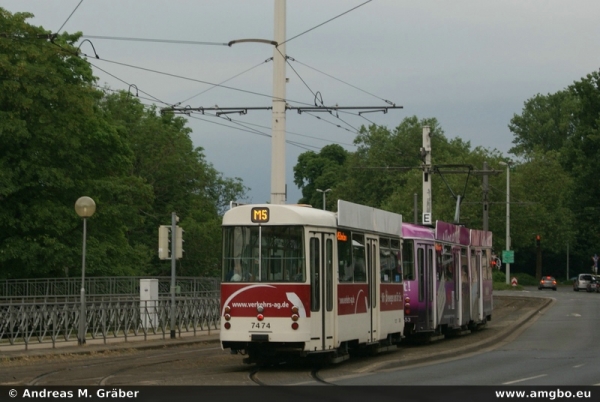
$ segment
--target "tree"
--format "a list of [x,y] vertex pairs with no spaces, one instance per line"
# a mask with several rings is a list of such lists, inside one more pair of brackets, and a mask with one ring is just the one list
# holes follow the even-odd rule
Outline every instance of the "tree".
[[[94,198],[98,206],[97,213],[90,219],[88,243],[88,271],[91,275],[107,272],[135,273],[140,264],[133,263],[144,251],[127,243],[124,231],[130,215],[128,202],[135,198],[139,205],[148,200],[149,190],[137,178],[129,176],[133,154],[114,128],[97,116],[97,103],[102,94],[93,87],[94,79],[89,64],[78,56],[73,44],[80,35],[63,34],[51,41],[45,40],[49,33],[25,22],[33,15],[26,13],[11,14],[0,8],[1,31],[7,35],[0,39],[0,68],[2,72],[0,98],[0,199],[3,207],[0,212],[0,278],[74,275],[81,267],[81,219],[74,213],[74,203],[82,194]],[[105,205],[113,204],[115,200],[121,204],[109,214]]]
[[170,114],[160,115],[154,107],[147,108],[137,99],[124,92],[104,96],[101,106],[106,119],[117,128],[134,153],[134,162],[130,173],[152,188],[152,203],[138,212],[143,215],[143,224],[130,234],[133,243],[144,245],[152,249],[152,268],[149,273],[170,274],[171,265],[158,260],[154,251],[157,238],[157,229],[162,224],[170,224],[172,211],[181,218],[179,225],[184,229],[184,258],[179,262],[183,268],[180,274],[197,275],[216,274],[220,261],[221,214],[230,200],[243,199],[247,190],[239,179],[226,179],[205,160],[202,147],[195,148],[189,136],[190,131],[184,119]]
[[[324,146],[318,154],[312,151],[305,152],[299,156],[298,162],[294,168],[294,181],[297,186],[302,189],[302,193],[303,197],[298,201],[299,203],[310,204],[316,207],[322,205],[322,195],[315,190],[319,189],[323,190],[330,189],[334,189],[343,176],[343,170],[348,154],[342,147],[336,144]],[[331,205],[334,202],[327,202]]]
[[136,99],[124,93],[108,95],[97,89],[90,64],[79,56],[74,44],[81,34],[63,34],[57,37],[25,21],[33,15],[26,13],[12,14],[0,8],[0,31],[6,35],[0,38],[0,184],[0,278],[23,278],[79,275],[81,265],[82,225],[74,210],[74,202],[84,194],[96,200],[97,210],[88,223],[86,275],[139,275],[165,272],[164,265],[156,257],[158,225],[170,222],[171,212],[176,211],[182,218],[180,225],[186,230],[186,272],[191,274],[216,273],[220,258],[220,216],[228,199],[243,199],[246,190],[240,179],[223,178],[205,159],[202,148],[194,148],[184,119],[168,115],[159,115],[154,108],[147,109]]

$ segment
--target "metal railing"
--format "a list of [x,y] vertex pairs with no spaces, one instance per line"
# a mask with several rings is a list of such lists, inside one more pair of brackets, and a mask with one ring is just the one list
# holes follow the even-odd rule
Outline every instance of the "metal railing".
[[[67,297],[80,295],[81,278],[66,278],[18,279],[0,281],[0,304],[3,299],[14,298]],[[130,295],[139,296],[140,279],[157,279],[159,283],[159,295],[165,295],[170,294],[171,278],[167,277],[134,276],[130,277],[86,277],[85,282],[85,294],[91,296]],[[220,280],[216,278],[188,277],[176,277],[176,284],[179,288],[179,295],[193,295],[201,292],[219,290]]]
[[[77,341],[81,305],[79,301],[80,281],[53,279],[33,280],[15,280],[0,282],[0,347],[22,345],[26,349],[33,343],[55,346],[57,342]],[[163,338],[170,337],[171,310],[170,287],[170,278],[127,277],[123,278],[93,278],[89,286],[90,295],[86,297],[86,321],[85,325],[86,339],[100,339],[105,343],[112,338],[122,338],[125,342],[131,338],[147,340],[149,336]],[[219,281],[213,278],[177,278],[177,284],[181,289],[175,300],[175,331],[180,334],[187,333],[194,335],[199,331],[218,330],[220,322],[220,300]],[[146,279],[159,279],[159,300],[139,301],[139,280]]]

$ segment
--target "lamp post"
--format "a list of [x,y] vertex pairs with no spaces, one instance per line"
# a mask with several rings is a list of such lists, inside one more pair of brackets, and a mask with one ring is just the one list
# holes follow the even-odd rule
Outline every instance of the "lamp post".
[[318,189],[315,191],[320,192],[323,194],[323,210],[326,210],[326,193],[330,191],[331,191],[331,189],[321,190],[323,189]]
[[[511,247],[510,228],[510,167],[512,164],[512,162],[504,162],[500,161],[499,164],[506,167],[507,174],[506,176],[507,180],[506,201],[506,250],[509,251]],[[506,284],[510,284],[510,264],[506,262]]]
[[92,198],[85,196],[78,198],[75,204],[75,211],[83,220],[83,238],[82,261],[82,272],[81,295],[81,307],[79,321],[78,344],[83,346],[86,342],[86,336],[85,332],[86,316],[85,291],[85,269],[86,247],[86,219],[90,217],[95,213],[96,205]]

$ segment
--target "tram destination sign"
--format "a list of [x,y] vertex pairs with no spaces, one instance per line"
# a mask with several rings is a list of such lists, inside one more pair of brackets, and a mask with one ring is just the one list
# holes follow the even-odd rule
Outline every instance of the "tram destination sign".
[[256,223],[265,223],[269,221],[270,216],[268,207],[256,207],[251,209],[251,222]]

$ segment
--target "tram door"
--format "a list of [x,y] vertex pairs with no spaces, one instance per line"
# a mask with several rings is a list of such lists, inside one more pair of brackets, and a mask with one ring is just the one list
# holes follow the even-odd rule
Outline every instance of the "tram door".
[[418,274],[418,306],[417,331],[429,331],[435,329],[436,315],[435,278],[434,251],[433,244],[417,243],[417,253],[416,257]]
[[472,250],[471,255],[471,318],[474,320],[481,320],[481,306],[480,308],[481,300],[481,278],[480,274],[481,268],[481,252],[479,251]]
[[379,322],[379,308],[378,301],[380,296],[378,280],[380,273],[380,265],[378,260],[379,256],[378,242],[378,238],[371,238],[367,236],[366,239],[366,264],[368,283],[368,288],[367,307],[369,311],[370,321],[369,341],[374,342],[379,340],[378,336]]
[[314,350],[328,350],[334,348],[334,275],[334,241],[335,237],[334,233],[320,232],[311,232],[309,240],[309,263],[311,290],[311,344]]

